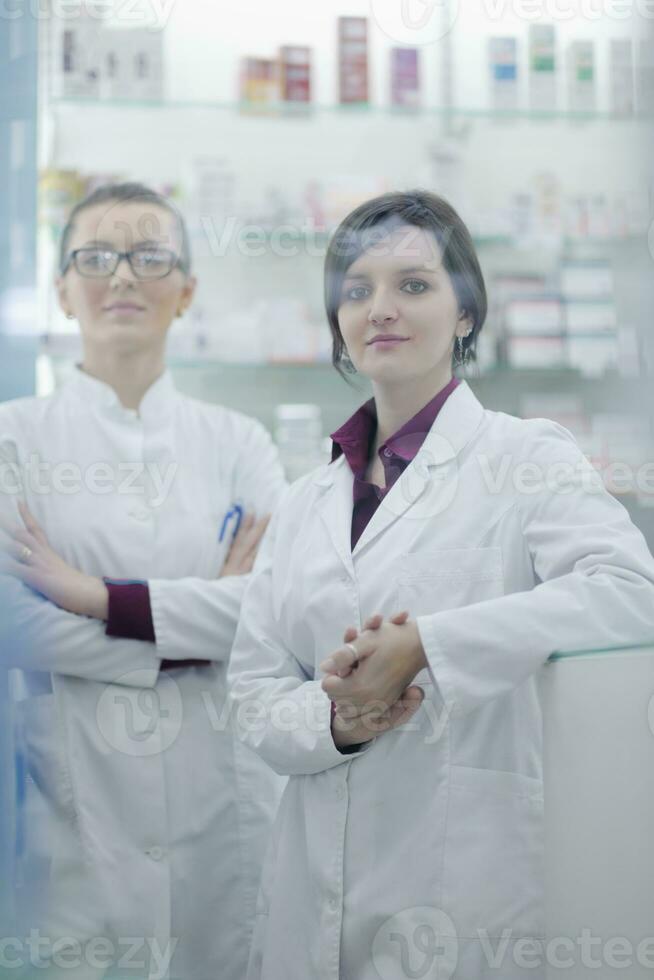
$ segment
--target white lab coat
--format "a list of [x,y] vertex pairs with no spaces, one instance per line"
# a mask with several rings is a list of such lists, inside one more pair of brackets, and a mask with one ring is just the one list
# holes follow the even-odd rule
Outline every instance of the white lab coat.
[[[352,476],[344,457],[293,484],[279,507],[247,589],[230,665],[230,687],[238,705],[255,705],[239,727],[242,739],[280,774],[289,774],[262,880],[249,980],[395,980],[407,977],[462,978],[544,976],[524,947],[524,937],[543,937],[541,716],[536,681],[538,669],[553,651],[636,642],[654,636],[654,560],[622,505],[604,490],[568,431],[548,420],[523,420],[484,409],[464,381],[449,397],[419,453],[383,502],[351,552]],[[319,662],[341,644],[343,631],[376,611],[388,615],[403,608],[416,617],[430,668],[417,675],[426,699],[412,722],[373,741],[353,756],[336,751],[330,733],[330,704],[320,687]],[[544,468],[545,488],[521,464],[525,462]]]
[[[109,962],[125,976],[165,976],[166,950],[176,944],[169,976],[183,980],[242,980],[264,846],[278,800],[280,780],[235,737],[226,709],[226,668],[246,577],[218,578],[235,524],[218,540],[224,515],[235,501],[261,515],[272,510],[285,483],[276,450],[262,426],[244,415],[179,395],[167,372],[146,393],[138,413],[123,408],[111,388],[79,371],[70,383],[48,399],[23,399],[0,406],[1,509],[6,516],[15,515],[18,486],[57,551],[74,566],[90,574],[149,580],[157,644],[106,637],[104,623],[66,613],[14,580],[7,579],[20,642],[5,645],[3,660],[25,670],[17,711],[27,752],[28,782],[24,811],[28,872],[50,866],[49,886],[26,898],[25,927],[38,927],[46,937],[71,937],[83,943],[105,936],[113,946],[92,955],[93,964]],[[159,672],[160,659],[210,659],[211,665]],[[130,949],[127,937],[141,937]]]

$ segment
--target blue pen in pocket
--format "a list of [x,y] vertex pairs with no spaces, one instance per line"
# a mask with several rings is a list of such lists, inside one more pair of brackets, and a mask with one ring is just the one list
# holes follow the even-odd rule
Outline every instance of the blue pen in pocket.
[[219,543],[223,541],[230,523],[233,522],[234,526],[232,533],[232,542],[238,533],[242,520],[244,511],[240,504],[234,503],[228,510],[225,515],[222,524],[219,535]]

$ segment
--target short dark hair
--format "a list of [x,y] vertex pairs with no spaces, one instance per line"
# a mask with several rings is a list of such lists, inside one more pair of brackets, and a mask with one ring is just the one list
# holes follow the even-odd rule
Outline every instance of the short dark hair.
[[472,330],[469,336],[463,339],[463,349],[472,360],[476,360],[476,342],[487,315],[487,295],[482,272],[470,232],[458,213],[446,200],[428,191],[414,190],[406,192],[390,192],[374,198],[360,205],[341,222],[330,242],[325,261],[324,278],[324,298],[327,317],[332,336],[332,362],[342,375],[345,346],[338,322],[338,313],[342,300],[341,296],[343,281],[350,266],[375,240],[370,230],[390,220],[402,224],[411,225],[433,233],[441,249],[443,265],[449,275],[461,309],[472,321]]
[[107,184],[100,186],[75,205],[71,212],[61,235],[59,254],[59,270],[63,272],[67,259],[70,240],[76,218],[82,211],[100,204],[118,202],[134,202],[154,205],[164,209],[174,216],[180,232],[181,246],[179,267],[187,275],[191,270],[191,256],[188,232],[183,216],[167,198],[143,184],[136,182],[123,182],[125,183]]

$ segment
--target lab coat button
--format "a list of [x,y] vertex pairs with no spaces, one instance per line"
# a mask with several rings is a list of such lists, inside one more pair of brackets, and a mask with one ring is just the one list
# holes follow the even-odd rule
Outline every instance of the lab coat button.
[[339,785],[336,790],[336,797],[338,800],[342,800],[345,796],[345,790],[344,786],[340,785]]
[[335,911],[336,911],[338,907],[338,903],[337,899],[333,897],[329,899],[329,906],[330,910]]
[[164,856],[164,850],[159,846],[154,846],[146,850],[146,854],[154,861],[160,861]]
[[148,510],[144,508],[134,508],[129,513],[131,517],[140,522],[144,522],[148,520],[150,516],[150,514]]

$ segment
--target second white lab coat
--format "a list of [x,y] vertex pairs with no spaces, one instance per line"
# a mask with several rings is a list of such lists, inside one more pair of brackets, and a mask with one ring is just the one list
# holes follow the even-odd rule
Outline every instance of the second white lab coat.
[[[484,409],[464,381],[449,397],[419,453],[385,498],[351,552],[352,474],[343,457],[292,485],[280,507],[246,593],[230,665],[231,692],[238,705],[255,705],[240,737],[280,774],[289,775],[264,873],[249,980],[395,980],[399,977],[480,978],[544,977],[543,969],[524,948],[525,939],[543,937],[543,809],[540,706],[535,675],[554,650],[599,647],[649,640],[654,634],[654,560],[622,505],[608,494],[567,430],[548,420],[523,420]],[[376,738],[353,756],[339,753],[330,734],[330,702],[320,688],[319,663],[342,642],[343,630],[376,612],[388,615],[402,608],[416,618],[430,667],[418,675],[426,701],[410,724]]]
[[[123,408],[111,388],[78,371],[72,380],[48,399],[24,399],[0,406],[1,508],[6,518],[17,518],[16,500],[24,497],[57,551],[76,568],[94,575],[149,580],[157,644],[105,636],[105,624],[63,611],[14,580],[5,581],[14,615],[14,636],[2,652],[3,663],[22,669],[15,710],[26,753],[27,787],[21,812],[23,925],[49,940],[68,937],[90,951],[97,940],[110,944],[88,954],[90,976],[102,975],[104,961],[121,975],[194,980],[242,980],[264,847],[278,800],[280,780],[235,737],[226,705],[226,669],[246,577],[218,578],[234,529],[233,520],[219,541],[224,516],[236,501],[259,516],[272,510],[285,483],[276,450],[262,425],[238,413],[180,395],[167,372],[147,391],[138,413]],[[210,660],[210,665],[159,672],[160,660]],[[35,876],[37,890],[27,890]]]

